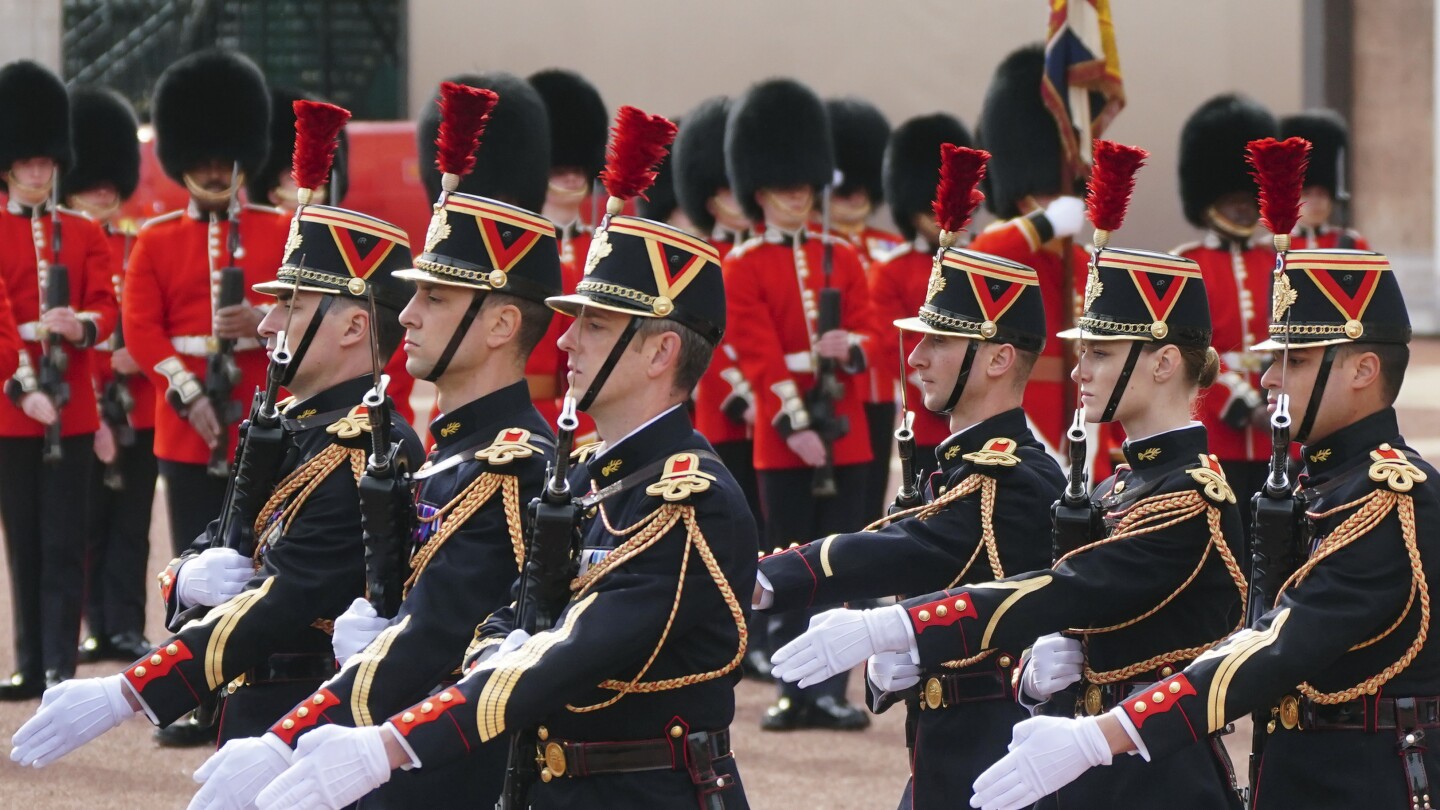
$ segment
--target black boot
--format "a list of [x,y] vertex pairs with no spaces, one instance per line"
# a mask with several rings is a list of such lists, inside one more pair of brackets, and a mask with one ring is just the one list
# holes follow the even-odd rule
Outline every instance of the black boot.
[[38,699],[43,694],[45,686],[42,677],[37,675],[28,676],[21,673],[15,673],[6,681],[0,684],[0,701],[12,702]]

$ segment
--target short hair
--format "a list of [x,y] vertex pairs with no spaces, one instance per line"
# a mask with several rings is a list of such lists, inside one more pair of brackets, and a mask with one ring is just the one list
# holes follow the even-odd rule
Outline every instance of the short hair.
[[523,361],[530,354],[545,336],[555,314],[553,310],[543,303],[500,292],[489,292],[482,306],[482,311],[487,308],[509,305],[516,307],[522,316],[516,346]]
[[1017,388],[1023,391],[1028,384],[1030,376],[1039,357],[1039,352],[1022,349],[1015,345],[1015,359],[1013,365],[1015,373],[1015,381]]
[[[370,327],[376,330],[378,348],[382,363],[387,362],[401,345],[406,329],[401,325],[398,312],[377,303],[375,308],[376,322]],[[370,311],[368,302],[360,299],[337,295],[335,303],[345,306]]]
[[1368,342],[1343,343],[1336,359],[1342,359],[1351,355],[1369,352],[1375,354],[1379,360],[1381,376],[1381,393],[1386,405],[1394,405],[1404,380],[1410,357],[1409,345],[1403,344]]
[[676,366],[673,391],[688,393],[696,386],[708,367],[715,347],[692,328],[670,319],[636,316],[639,320],[631,347],[638,351],[640,342],[649,337],[669,332],[675,332],[680,338],[680,355]]

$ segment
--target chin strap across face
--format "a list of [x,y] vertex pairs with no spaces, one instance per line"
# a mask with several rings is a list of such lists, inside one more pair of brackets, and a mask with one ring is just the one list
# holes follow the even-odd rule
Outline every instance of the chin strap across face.
[[940,413],[950,414],[956,406],[968,381],[980,341],[974,339],[970,339],[953,389]]
[[1294,441],[1302,443],[1307,440],[1312,429],[1320,406],[1322,396],[1332,369],[1334,360],[1341,345],[1333,344],[1326,347],[1322,357],[1311,394],[1302,420],[1294,436]]
[[287,386],[292,382],[307,351],[320,325],[328,311],[335,296],[328,295],[321,295],[315,311],[301,338],[293,350],[289,361],[285,366],[280,377],[281,386]]
[[472,293],[472,299],[466,311],[457,325],[440,357],[432,368],[422,379],[432,383],[438,380],[444,373],[453,359],[470,327],[477,316],[486,297],[486,292],[477,290]]
[[1124,392],[1128,387],[1128,383],[1138,362],[1143,346],[1142,342],[1133,340],[1125,362],[1115,383],[1108,401],[1099,421],[1105,423],[1113,421],[1117,409]]
[[630,344],[640,324],[640,318],[636,316],[631,316],[601,367],[577,405],[577,409],[581,411],[588,411],[604,384]]

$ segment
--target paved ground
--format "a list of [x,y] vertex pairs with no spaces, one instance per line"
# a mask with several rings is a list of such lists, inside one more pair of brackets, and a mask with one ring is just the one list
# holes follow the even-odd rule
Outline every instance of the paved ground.
[[[772,696],[771,687],[747,682],[739,687],[735,743],[752,806],[759,809],[789,807],[824,807],[833,810],[855,810],[893,807],[907,772],[903,744],[903,715],[893,711],[876,719],[874,727],[865,733],[805,732],[763,736],[758,730],[759,717]],[[22,704],[0,704],[0,808],[43,807],[52,810],[103,808],[183,808],[195,789],[189,775],[206,758],[208,751],[164,751],[152,745],[149,724],[136,719],[45,770],[20,769],[8,760],[9,737],[36,708],[37,702]],[[1413,445],[1431,457],[1440,457],[1440,341],[1427,340],[1416,344],[1412,369],[1400,402],[1402,427]],[[0,674],[12,670],[8,588],[0,588]],[[158,510],[152,552],[153,571],[164,565],[168,546],[162,516]],[[1243,774],[1249,734],[1247,725],[1229,738],[1237,769]],[[108,674],[118,670],[116,665],[94,665],[81,668],[81,677]],[[150,638],[161,638],[159,608],[151,603]],[[859,694],[858,676],[852,685],[852,694]]]

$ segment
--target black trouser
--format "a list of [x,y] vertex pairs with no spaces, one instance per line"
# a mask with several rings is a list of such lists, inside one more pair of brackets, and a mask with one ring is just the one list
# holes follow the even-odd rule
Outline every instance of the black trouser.
[[[91,510],[88,535],[85,617],[90,633],[102,640],[121,633],[144,634],[145,602],[150,579],[148,570],[149,538],[157,469],[153,448],[154,434],[152,430],[136,430],[134,445],[117,449],[118,456],[110,469],[97,462],[91,480]],[[104,484],[108,472],[118,475],[119,490]]]
[[863,495],[864,519],[867,523],[883,516],[892,499],[893,493],[889,491],[891,463],[895,450],[894,436],[897,408],[893,402],[877,402],[864,404],[873,459],[868,466],[868,473]]
[[86,487],[94,460],[94,433],[85,433],[61,439],[63,458],[56,464],[42,462],[43,438],[0,438],[0,517],[3,521],[11,585],[16,671],[27,678],[40,679],[47,670],[70,676],[76,664],[83,590],[87,498]]
[[161,475],[165,479],[167,494],[166,498],[174,556],[178,556],[192,544],[195,539],[203,533],[210,522],[219,517],[224,501],[227,479],[210,476],[206,464],[193,464],[160,459],[157,464]]
[[[818,499],[812,495],[813,469],[759,470],[758,477],[762,502],[765,511],[767,546],[784,548],[793,543],[804,543],[834,533],[857,531],[866,523],[861,497],[867,473],[867,464],[835,466],[835,479],[839,494],[834,498]],[[811,615],[836,605],[816,605],[809,609],[785,611],[772,615],[769,629],[772,652],[795,638],[807,628]],[[827,695],[843,699],[848,679],[848,671],[803,691],[791,683],[780,683],[780,694],[793,700],[803,696],[812,699]]]

